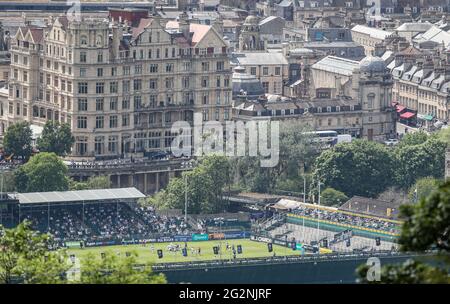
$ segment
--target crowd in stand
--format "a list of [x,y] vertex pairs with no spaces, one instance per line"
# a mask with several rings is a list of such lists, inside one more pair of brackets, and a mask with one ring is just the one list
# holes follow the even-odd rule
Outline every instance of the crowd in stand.
[[128,159],[121,159],[103,160],[81,161],[77,162],[73,161],[65,161],[66,165],[70,168],[74,169],[85,168],[83,169],[89,168],[87,169],[98,168],[106,168],[119,167],[128,166],[137,163],[142,163],[146,160],[142,159],[126,158]]
[[340,223],[355,226],[359,226],[365,228],[380,230],[389,232],[394,233],[398,232],[398,225],[394,223],[384,220],[380,218],[371,217],[367,217],[352,215],[345,214],[340,212],[334,212],[321,209],[317,209],[302,206],[297,209],[295,209],[293,213],[303,216]]
[[191,234],[191,229],[184,221],[184,217],[158,215],[152,207],[139,206],[138,204],[116,203],[86,203],[83,208],[82,204],[66,206],[54,206],[50,208],[50,215],[46,206],[41,209],[37,208],[22,211],[22,218],[31,221],[33,228],[42,232],[50,232],[58,242],[71,241],[90,241],[116,239],[143,239],[162,236],[182,235]]

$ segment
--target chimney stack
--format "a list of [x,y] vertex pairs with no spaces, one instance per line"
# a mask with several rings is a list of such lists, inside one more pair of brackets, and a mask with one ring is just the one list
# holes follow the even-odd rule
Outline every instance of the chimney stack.
[[186,39],[190,41],[191,40],[190,33],[190,24],[187,13],[184,11],[179,17],[179,29],[180,31]]

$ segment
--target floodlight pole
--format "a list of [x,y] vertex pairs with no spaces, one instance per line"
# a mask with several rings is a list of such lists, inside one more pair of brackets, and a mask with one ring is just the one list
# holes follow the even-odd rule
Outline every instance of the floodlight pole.
[[303,187],[304,185],[303,190],[303,203],[306,203],[306,180],[305,176],[303,176],[303,180],[304,184]]
[[[321,183],[320,178],[319,176],[318,183],[318,205],[320,206],[321,190]],[[317,226],[319,238],[320,238],[320,225],[319,214],[318,212],[317,222]],[[320,210],[319,208],[318,211]]]
[[185,225],[187,222],[187,209],[188,199],[187,186],[188,188],[187,181],[187,174],[183,174],[186,176],[184,176],[185,186],[185,216],[184,221],[185,219]]

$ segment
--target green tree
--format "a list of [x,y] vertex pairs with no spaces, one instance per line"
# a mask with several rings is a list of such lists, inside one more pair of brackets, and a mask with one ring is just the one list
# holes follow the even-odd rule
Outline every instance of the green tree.
[[15,157],[19,156],[27,160],[31,156],[32,152],[32,131],[28,122],[18,122],[8,127],[5,134],[3,142],[6,153],[10,154],[14,154]]
[[111,182],[109,176],[92,176],[94,177],[90,177],[87,182],[87,188],[90,189],[107,189],[111,188]]
[[181,178],[174,178],[170,180],[168,185],[165,189],[153,197],[150,202],[155,205],[163,206],[167,208],[185,209],[185,194],[187,189],[188,207],[188,213],[211,213],[225,211],[226,205],[222,197],[224,190],[230,183],[230,167],[227,158],[223,156],[211,155],[201,159],[198,164],[193,170],[183,172]]
[[145,265],[142,267],[137,267],[137,254],[133,251],[130,256],[120,258],[112,252],[107,251],[104,258],[99,259],[99,258],[90,253],[82,260],[81,265],[80,283],[85,284],[163,284],[167,282],[163,274],[154,274],[151,269],[150,265]]
[[[244,157],[232,158],[230,162],[232,169],[232,176],[234,176],[234,182],[243,184],[248,190],[258,192],[269,193],[276,189],[277,185],[284,180],[289,179],[299,179],[305,169],[312,165],[320,150],[320,145],[313,142],[313,136],[309,134],[310,128],[304,126],[297,123],[289,123],[285,122],[280,124],[279,145],[279,161],[274,167],[262,167],[259,157],[252,157],[248,156]],[[301,191],[299,187],[295,191]]]
[[73,143],[74,145],[75,140],[71,132],[70,125],[67,123],[62,123],[58,122],[60,121],[48,120],[44,126],[41,136],[37,140],[37,145],[40,151],[47,152],[53,152],[59,156],[63,156],[70,153]]
[[400,141],[396,147],[397,148],[401,148],[405,146],[410,146],[422,144],[428,140],[429,135],[423,131],[420,131],[416,132],[412,132],[405,134],[401,141]]
[[323,151],[320,156],[316,159],[315,164],[314,181],[320,179],[326,186],[341,191],[350,197],[356,195],[373,197],[380,193],[392,183],[392,179],[394,168],[394,163],[392,160],[391,154],[386,147],[381,144],[365,140],[355,140],[350,143],[336,145],[331,149]]
[[0,192],[14,192],[15,190],[15,177],[13,172],[3,171],[1,172],[0,173],[0,184],[1,182],[0,189],[1,187]]
[[[182,209],[184,210],[185,206],[185,192],[187,188],[188,206],[188,213],[210,213],[218,211],[219,207],[215,205],[216,199],[214,196],[214,186],[212,180],[202,167],[197,167],[192,170],[187,172],[183,172],[182,178],[172,179],[167,187],[165,192],[167,195],[166,199],[168,204],[171,208]],[[186,186],[186,180],[187,182],[187,187]]]
[[359,277],[358,282],[363,283],[401,284],[446,284],[450,283],[448,273],[445,269],[437,268],[416,260],[409,259],[399,265],[393,265],[389,264],[382,267],[379,282],[373,281],[372,282],[367,280],[367,276],[370,266],[364,265],[358,267],[357,274]]
[[78,190],[99,189],[107,189],[111,188],[111,182],[109,176],[92,176],[85,182],[80,181],[76,181],[72,179],[69,179],[69,189],[72,190]]
[[49,245],[53,243],[51,237],[47,234],[42,234],[34,232],[30,227],[30,223],[26,221],[11,229],[6,229],[0,226],[0,283],[9,284],[7,283],[20,282],[38,284],[46,284],[65,283],[64,275],[69,266],[64,262],[67,257],[64,251],[57,250],[49,251]]
[[35,192],[58,191],[64,191],[68,190],[69,180],[67,176],[68,170],[67,166],[60,160],[56,154],[52,153],[43,152],[34,156],[24,165],[17,170],[16,170],[15,174],[18,192]]
[[69,178],[69,180],[68,184],[69,190],[73,191],[80,190],[88,190],[88,187],[87,182],[84,182],[76,181],[73,179]]
[[348,198],[343,192],[336,190],[332,188],[327,188],[322,192],[321,193],[321,203],[323,203],[323,205],[330,206],[338,206],[347,201],[349,199]]
[[425,178],[418,179],[413,186],[409,189],[408,196],[410,202],[415,202],[416,200],[418,201],[427,197],[430,196],[433,191],[437,189],[440,183],[440,181],[439,180],[432,177],[423,177]]
[[[441,265],[437,266],[433,266],[427,263],[419,261],[409,261],[401,265],[390,265],[382,267],[381,279],[381,283],[385,282],[390,283],[450,283],[449,271],[450,267],[450,260],[448,255],[450,251],[450,182],[441,185],[426,198],[422,198],[417,204],[410,204],[402,205],[400,209],[400,216],[404,221],[399,239],[400,251],[421,252],[435,248],[443,257]],[[361,281],[366,282],[367,266],[359,266],[357,272]]]
[[416,204],[403,205],[401,208],[401,216],[404,220],[399,241],[402,250],[407,251],[423,251],[433,248],[450,253],[450,183],[448,182],[439,186],[436,191],[432,192],[430,196],[422,199]]
[[437,133],[437,137],[441,140],[447,144],[447,146],[450,146],[450,128],[444,128],[446,129],[442,129]]
[[401,146],[395,149],[395,157],[397,165],[395,172],[395,179],[397,185],[405,189],[411,187],[418,178],[426,177],[443,178],[444,174],[444,168],[446,144],[444,141],[440,140],[438,136],[434,135],[435,136],[429,136],[425,142],[418,144]]

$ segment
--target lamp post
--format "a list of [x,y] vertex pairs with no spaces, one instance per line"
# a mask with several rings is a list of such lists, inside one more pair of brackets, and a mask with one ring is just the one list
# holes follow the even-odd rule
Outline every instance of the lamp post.
[[[321,190],[321,184],[322,184],[320,180],[320,176],[318,180],[318,206],[320,206]],[[318,212],[317,220],[317,224],[318,234],[320,234],[320,225],[319,214]],[[319,209],[318,210],[319,212]]]
[[306,203],[306,178],[303,174],[303,203]]
[[[188,197],[188,189],[187,178],[187,174],[184,174],[185,192],[185,225],[187,222],[187,215]],[[193,168],[195,164],[195,160],[192,159],[192,160],[184,162],[181,163],[181,168],[189,169]]]

